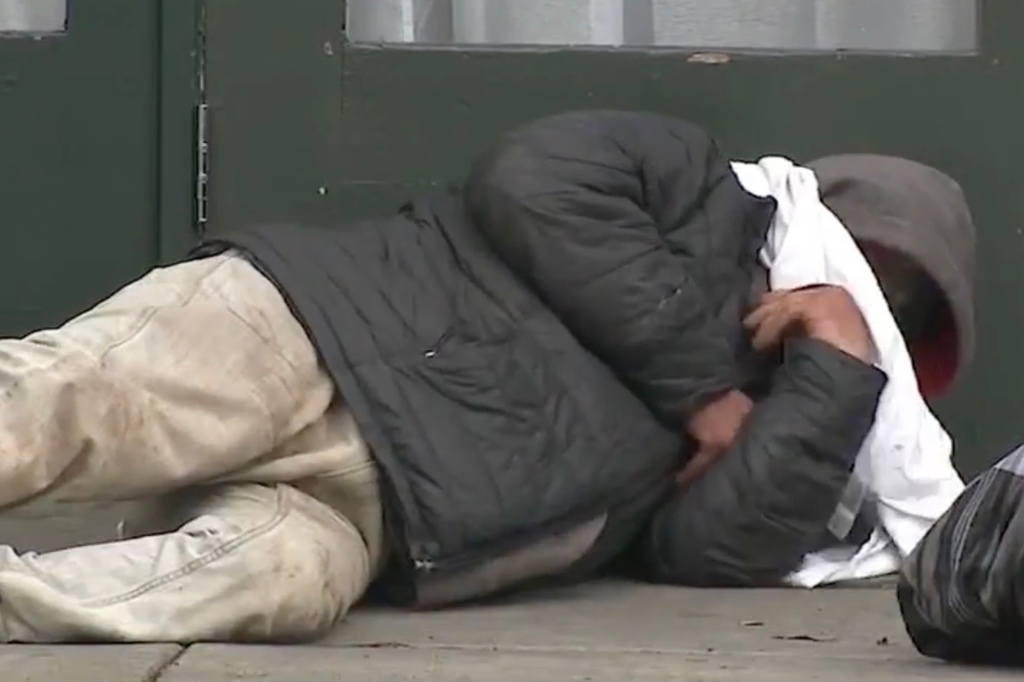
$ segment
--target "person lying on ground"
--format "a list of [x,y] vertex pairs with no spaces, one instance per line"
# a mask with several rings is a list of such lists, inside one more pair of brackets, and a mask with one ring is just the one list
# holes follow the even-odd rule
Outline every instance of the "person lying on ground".
[[[506,135],[472,167],[462,188],[418,197],[394,215],[329,229],[283,223],[210,234],[187,261],[152,271],[64,325],[0,343],[0,509],[40,498],[88,501],[155,498],[156,513],[115,542],[35,555],[0,547],[0,641],[292,641],[326,632],[375,583],[395,603],[423,609],[592,573],[626,552],[649,555],[634,543],[688,498],[698,507],[719,468],[730,473],[738,497],[736,522],[705,530],[708,536],[787,526],[777,548],[735,546],[760,580],[783,573],[825,526],[820,511],[840,496],[848,466],[794,490],[788,509],[759,509],[758,480],[728,465],[735,447],[792,453],[770,482],[784,489],[793,468],[827,459],[848,462],[867,429],[885,377],[867,361],[859,313],[842,290],[804,291],[767,298],[758,256],[776,204],[745,192],[710,136],[691,123],[655,114],[601,111],[558,114]],[[921,379],[941,390],[973,352],[968,262],[973,243],[949,234],[968,218],[957,185],[936,171],[907,161],[879,158],[878,165],[908,174],[901,186],[870,185],[887,198],[893,191],[928,219],[912,228],[932,256],[909,261],[881,228],[868,252],[908,337],[938,354]],[[884,202],[848,206],[844,187],[872,180],[858,175],[822,184],[825,198],[853,232],[900,221]],[[717,463],[690,481],[680,504],[675,477],[694,452]],[[763,431],[739,429],[758,412],[760,396],[777,423]],[[751,347],[751,329],[757,346],[782,343],[783,355]],[[686,583],[686,570],[659,576]],[[687,555],[700,556],[699,536]]]

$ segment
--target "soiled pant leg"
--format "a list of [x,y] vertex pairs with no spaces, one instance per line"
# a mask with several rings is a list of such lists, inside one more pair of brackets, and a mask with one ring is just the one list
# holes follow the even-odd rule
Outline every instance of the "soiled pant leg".
[[42,494],[61,500],[112,500],[154,495],[216,478],[249,465],[322,416],[333,398],[333,383],[320,368],[314,348],[275,287],[242,258],[224,255],[155,270],[58,329],[41,331],[18,340],[0,340],[0,508],[12,506]]
[[172,532],[99,545],[79,547],[40,555],[16,555],[11,548],[0,547],[0,641],[35,642],[98,641],[286,641],[320,635],[361,596],[370,579],[370,562],[364,539],[352,523],[330,507],[288,485],[228,484],[194,492],[185,507],[193,518]]
[[319,367],[313,347],[273,286],[242,260],[225,255],[155,271],[59,329],[0,343],[0,504],[13,505],[40,494],[67,500],[126,499],[201,487],[173,498],[177,513],[164,519],[168,532],[36,556],[0,547],[0,641],[113,641],[286,640],[311,636],[329,626],[363,593],[379,562],[383,545],[376,471],[355,423]]

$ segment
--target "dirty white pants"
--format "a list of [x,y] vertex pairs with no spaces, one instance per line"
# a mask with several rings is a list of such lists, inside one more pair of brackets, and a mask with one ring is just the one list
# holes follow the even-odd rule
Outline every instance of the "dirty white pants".
[[60,328],[0,342],[0,510],[39,496],[74,502],[157,498],[161,511],[144,530],[151,532],[119,541],[36,555],[0,545],[0,641],[281,641],[308,638],[324,632],[361,597],[382,559],[382,518],[376,470],[356,426],[319,364],[313,347],[274,286],[242,258],[224,255],[155,270]]

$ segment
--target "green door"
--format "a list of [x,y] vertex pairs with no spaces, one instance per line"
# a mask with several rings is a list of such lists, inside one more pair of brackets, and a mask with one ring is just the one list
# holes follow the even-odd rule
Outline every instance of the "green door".
[[[161,234],[161,215],[167,215],[180,235],[189,229],[192,109],[187,97],[193,85],[188,69],[195,25],[186,19],[168,22],[173,32],[165,33],[167,10],[159,0],[0,0],[0,333],[3,337],[56,323],[87,306],[151,266],[174,239]],[[177,180],[161,175],[161,142],[165,139],[181,146],[171,157]],[[168,190],[167,200],[181,203],[176,212],[161,212],[161,195]],[[171,64],[176,85],[170,86],[161,78],[164,63]],[[181,0],[172,16],[188,15],[192,2]],[[168,93],[177,100],[175,105],[162,99]],[[177,117],[164,122],[162,113]]]

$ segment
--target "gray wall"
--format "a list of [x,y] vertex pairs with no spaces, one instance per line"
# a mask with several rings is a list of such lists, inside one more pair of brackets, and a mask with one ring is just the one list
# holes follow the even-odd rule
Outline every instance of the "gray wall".
[[906,52],[970,52],[976,48],[977,12],[975,0],[348,0],[348,37],[358,42],[382,42],[452,44],[615,45],[806,50],[872,50]]

